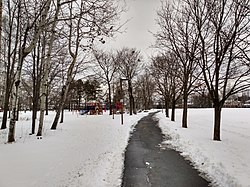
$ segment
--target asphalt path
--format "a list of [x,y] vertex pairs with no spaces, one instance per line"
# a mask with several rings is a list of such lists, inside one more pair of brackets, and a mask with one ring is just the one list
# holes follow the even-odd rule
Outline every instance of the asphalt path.
[[191,166],[190,162],[186,160],[177,152],[169,148],[165,148],[163,149],[160,145],[163,140],[163,136],[161,130],[158,126],[158,122],[152,118],[155,113],[150,113],[149,115],[141,119],[136,126],[134,131],[129,141],[125,154],[124,169],[122,183],[122,187],[205,187],[209,186],[209,182],[200,176],[199,172]]

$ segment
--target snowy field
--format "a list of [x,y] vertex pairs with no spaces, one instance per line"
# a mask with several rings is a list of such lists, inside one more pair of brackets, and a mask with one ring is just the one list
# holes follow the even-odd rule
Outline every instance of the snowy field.
[[[45,126],[43,139],[39,140],[34,136],[29,136],[31,123],[31,113],[27,112],[21,114],[20,120],[17,122],[16,137],[16,142],[12,144],[5,144],[7,138],[7,134],[6,130],[0,130],[0,187],[108,187],[116,187],[120,186],[123,167],[124,153],[131,132],[139,119],[148,114],[146,113],[141,113],[132,116],[124,115],[124,125],[120,125],[120,115],[115,115],[115,120],[107,114],[96,116],[83,116],[76,113],[69,112],[65,112],[65,122],[58,125],[58,130],[54,131],[49,130],[51,124],[55,113],[51,113],[45,119]],[[222,141],[218,142],[212,141],[213,127],[213,113],[212,109],[189,109],[189,125],[188,129],[181,129],[181,110],[177,110],[176,115],[177,122],[171,122],[160,112],[155,116],[160,119],[159,124],[164,133],[171,135],[171,140],[164,141],[162,146],[169,145],[180,151],[182,155],[194,162],[194,166],[200,170],[207,173],[206,176],[214,181],[214,185],[222,187],[250,187],[250,124],[249,117],[250,109],[223,109],[223,115],[222,132],[221,137]]]
[[213,180],[215,186],[226,187],[250,187],[250,109],[244,108],[236,109],[224,108],[222,111],[221,138],[222,141],[212,141],[213,133],[213,109],[189,109],[189,124],[187,129],[181,128],[181,115],[182,110],[177,110],[176,118],[176,122],[171,122],[165,118],[162,113],[158,113],[157,116],[160,120],[159,124],[162,129],[164,134],[170,134],[172,139],[164,142],[163,144],[170,145],[182,153],[181,154],[193,162],[195,167],[204,172],[207,173],[207,177]]
[[115,115],[115,120],[107,114],[95,116],[78,115],[71,112],[65,112],[65,122],[58,125],[58,131],[50,131],[49,129],[55,113],[51,113],[45,120],[46,126],[44,132],[44,136],[42,140],[38,139],[34,136],[29,136],[31,123],[31,113],[21,113],[21,119],[17,122],[16,137],[16,143],[10,144],[5,144],[7,137],[6,131],[0,131],[0,187],[113,187],[120,186],[123,167],[124,158],[123,154],[128,142],[130,132],[139,119],[148,114],[142,113],[138,115],[130,117],[129,115],[124,115],[124,125],[120,125],[120,115]]

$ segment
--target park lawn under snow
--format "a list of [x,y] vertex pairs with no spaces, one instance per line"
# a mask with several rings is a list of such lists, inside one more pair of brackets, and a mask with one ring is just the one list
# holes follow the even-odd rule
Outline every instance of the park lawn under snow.
[[176,122],[170,122],[170,120],[166,120],[163,113],[158,113],[157,116],[160,120],[159,125],[162,129],[163,133],[171,136],[171,140],[167,140],[162,144],[166,144],[181,152],[182,155],[192,161],[195,167],[204,172],[207,173],[207,177],[213,180],[215,186],[228,187],[250,187],[250,121],[249,119],[250,109],[244,108],[239,108],[235,109],[229,108],[223,108],[222,113],[221,136],[221,141],[212,141],[213,133],[213,109],[189,109],[189,124],[187,129],[181,127],[181,116],[182,110],[177,110],[176,118]]
[[[34,135],[29,137],[31,122],[31,112],[20,114],[20,119],[17,123],[16,136],[16,142],[11,144],[5,144],[7,136],[6,130],[0,130],[0,187],[79,187],[117,187],[121,185],[121,180],[124,158],[124,152],[127,145],[130,133],[133,129],[139,119],[148,114],[146,113],[140,113],[137,115],[130,116],[126,114],[124,117],[124,125],[120,125],[120,116],[116,114],[114,119],[106,113],[103,115],[94,116],[86,115],[82,116],[71,112],[65,112],[65,120],[63,124],[59,124],[56,131],[49,130],[51,124],[54,116],[53,111],[45,119],[45,126],[43,139],[39,140]],[[200,170],[207,173],[207,177],[214,181],[214,184],[223,187],[250,187],[250,152],[249,148],[250,142],[250,128],[249,115],[250,109],[223,109],[221,136],[222,141],[212,141],[213,127],[213,109],[189,109],[189,127],[186,129],[181,128],[181,115],[182,109],[176,111],[176,122],[172,122],[160,112],[155,116],[159,119],[159,125],[164,133],[172,138],[164,141],[162,146],[169,145],[180,151],[182,155],[194,162],[194,166]]]
[[11,144],[5,144],[7,136],[6,131],[0,131],[0,187],[70,187],[87,187],[120,186],[124,159],[124,151],[126,147],[132,127],[136,124],[139,119],[148,113],[144,113],[134,116],[124,115],[124,125],[120,125],[120,115],[115,115],[114,119],[107,114],[101,115],[80,115],[70,112],[65,112],[65,120],[63,124],[58,124],[58,131],[50,131],[49,129],[55,113],[50,113],[45,120],[45,127],[43,139],[36,139],[35,135],[29,137],[31,122],[31,112],[21,113],[21,118],[16,125],[16,142]]

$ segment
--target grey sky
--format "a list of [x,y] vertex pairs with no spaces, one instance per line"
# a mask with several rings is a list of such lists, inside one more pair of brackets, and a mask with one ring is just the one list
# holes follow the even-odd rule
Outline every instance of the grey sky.
[[151,55],[152,49],[149,49],[150,45],[154,44],[154,39],[152,35],[149,31],[155,32],[157,30],[155,22],[156,16],[156,12],[160,5],[160,0],[126,0],[129,9],[125,14],[124,12],[120,20],[124,21],[128,19],[130,19],[130,20],[125,26],[125,28],[127,28],[125,33],[117,35],[116,39],[113,39],[106,44],[113,47],[112,48],[118,49],[124,47],[124,46],[129,47],[134,47],[141,51],[142,55],[146,57],[146,58]]

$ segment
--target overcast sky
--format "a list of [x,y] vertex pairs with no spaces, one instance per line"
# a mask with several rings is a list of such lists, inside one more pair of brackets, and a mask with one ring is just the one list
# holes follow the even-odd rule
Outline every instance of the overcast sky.
[[148,48],[154,43],[154,39],[150,31],[154,32],[157,30],[156,25],[156,12],[160,5],[160,0],[126,0],[128,7],[128,11],[121,16],[121,22],[129,19],[131,20],[123,27],[126,28],[126,33],[118,34],[115,39],[113,39],[106,44],[112,47],[112,48],[117,49],[124,47],[134,47],[141,51],[142,55],[146,58],[152,53],[152,49]]

